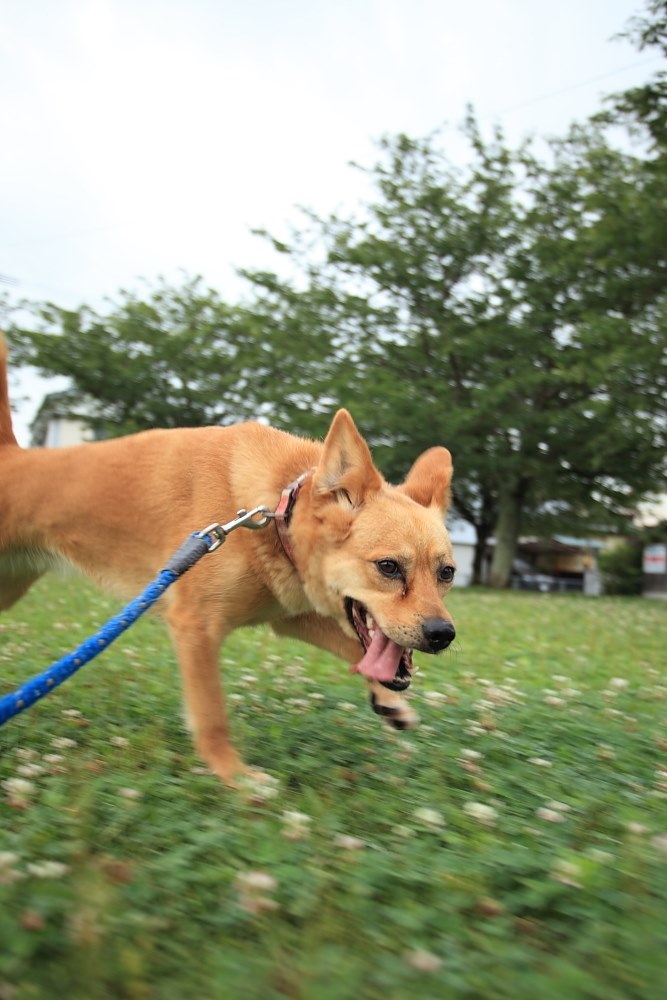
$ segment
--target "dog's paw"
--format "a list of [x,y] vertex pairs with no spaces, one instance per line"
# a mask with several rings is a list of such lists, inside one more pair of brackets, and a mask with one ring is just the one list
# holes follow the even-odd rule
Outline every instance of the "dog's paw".
[[384,722],[396,729],[403,730],[414,728],[419,722],[419,717],[406,700],[402,698],[399,694],[376,681],[369,681],[369,687],[370,699],[372,708],[375,713],[381,716]]

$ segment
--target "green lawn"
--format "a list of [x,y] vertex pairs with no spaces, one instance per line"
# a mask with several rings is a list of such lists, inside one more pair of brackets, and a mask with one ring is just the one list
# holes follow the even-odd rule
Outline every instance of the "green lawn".
[[[275,780],[230,793],[200,767],[182,723],[177,668],[163,627],[157,617],[140,623],[56,692],[0,729],[0,1000],[155,998],[159,1000],[343,1000],[460,1000],[662,1000],[667,977],[667,604],[654,601],[483,592],[456,591],[448,602],[458,626],[457,647],[436,658],[421,657],[412,696],[423,725],[403,736],[385,729],[367,705],[362,681],[333,659],[260,630],[237,634],[223,652],[236,739],[250,762]],[[0,694],[8,692],[80,642],[119,605],[71,579],[49,577],[0,621]]]

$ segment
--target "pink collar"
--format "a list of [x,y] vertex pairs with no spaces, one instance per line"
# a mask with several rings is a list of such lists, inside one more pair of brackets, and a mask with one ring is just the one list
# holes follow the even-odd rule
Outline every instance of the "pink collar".
[[273,515],[276,525],[278,536],[284,551],[291,563],[295,565],[293,550],[289,536],[288,530],[294,506],[303,483],[310,474],[310,470],[302,474],[298,478],[283,489],[279,503]]

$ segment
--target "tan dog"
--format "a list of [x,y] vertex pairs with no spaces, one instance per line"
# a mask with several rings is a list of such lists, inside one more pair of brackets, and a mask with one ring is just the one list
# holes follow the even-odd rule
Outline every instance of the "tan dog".
[[267,622],[280,634],[296,637],[341,656],[368,680],[373,708],[398,729],[413,725],[417,717],[399,693],[410,681],[412,649],[434,653],[448,646],[456,633],[442,602],[454,575],[452,548],[444,523],[452,469],[449,451],[432,447],[417,460],[403,486],[389,486],[374,465],[369,450],[347,410],[337,412],[323,445],[251,422],[224,428],[153,430],[111,440],[59,449],[20,449],[13,435],[7,389],[5,342],[0,335],[0,609],[13,605],[45,570],[61,562],[77,567],[100,585],[130,599],[151,581],[189,534],[212,523],[231,520],[239,508],[266,504],[273,512],[286,485],[306,473],[292,511],[284,547],[274,525],[256,531],[236,530],[219,553],[209,555],[170,588],[161,602],[181,667],[187,712],[200,757],[226,783],[246,769],[230,740],[217,659],[223,639],[237,627]]

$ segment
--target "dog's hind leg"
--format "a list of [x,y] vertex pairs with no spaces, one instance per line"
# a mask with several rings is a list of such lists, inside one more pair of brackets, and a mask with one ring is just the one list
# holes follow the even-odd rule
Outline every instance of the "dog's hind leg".
[[8,609],[19,600],[20,600],[33,584],[43,573],[37,570],[32,571],[28,570],[15,574],[10,573],[4,574],[0,559],[0,611]]

